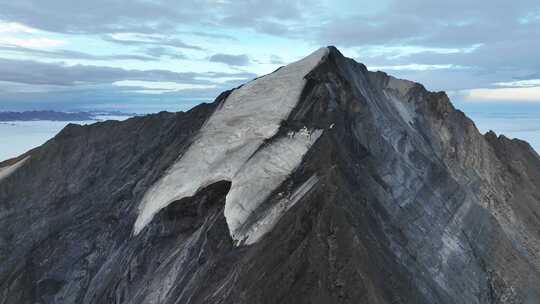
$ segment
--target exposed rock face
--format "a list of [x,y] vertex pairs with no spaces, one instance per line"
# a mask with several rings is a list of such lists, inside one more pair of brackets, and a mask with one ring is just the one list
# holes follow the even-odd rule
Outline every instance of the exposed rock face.
[[[334,48],[324,49],[313,65],[288,76],[288,81],[301,83],[301,91],[275,131],[250,134],[257,140],[247,159],[242,156],[237,167],[197,184],[196,189],[178,194],[186,180],[173,178],[165,189],[158,188],[176,167],[185,167],[190,151],[202,141],[209,150],[213,143],[204,138],[208,125],[223,108],[231,105],[243,88],[224,93],[212,104],[203,104],[186,113],[163,113],[116,122],[105,122],[83,127],[70,125],[48,143],[9,163],[0,163],[0,169],[11,168],[0,183],[0,303],[540,303],[540,158],[527,143],[489,133],[483,136],[462,112],[455,110],[444,93],[429,93],[419,84],[368,71],[364,66],[344,57]],[[134,227],[148,201],[149,193],[158,193],[167,197],[138,230]],[[267,76],[256,80],[269,88],[245,95],[251,99],[277,102]],[[273,105],[261,103],[227,124],[232,133],[256,112]],[[242,220],[233,222],[225,216],[228,203],[242,198]],[[286,172],[277,184],[272,177],[256,197],[250,189],[264,180],[264,173]],[[222,162],[246,146],[233,144],[219,151]],[[298,163],[289,161],[298,154],[294,144],[307,138]],[[186,165],[200,166],[202,159]]]

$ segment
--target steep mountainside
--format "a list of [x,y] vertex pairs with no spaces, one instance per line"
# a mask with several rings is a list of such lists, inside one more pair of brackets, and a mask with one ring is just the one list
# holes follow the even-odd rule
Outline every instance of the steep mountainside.
[[203,104],[185,113],[165,113],[85,126],[70,125],[43,146],[13,160],[0,164],[0,303],[388,303],[540,303],[540,157],[527,143],[488,133],[483,136],[463,113],[454,109],[444,92],[430,93],[420,84],[395,78],[381,72],[368,72],[365,66],[342,56],[336,48],[322,48],[304,59],[219,96],[213,104]]

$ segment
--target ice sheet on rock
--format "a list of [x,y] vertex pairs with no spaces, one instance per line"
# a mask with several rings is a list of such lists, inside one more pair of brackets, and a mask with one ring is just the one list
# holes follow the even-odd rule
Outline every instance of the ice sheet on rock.
[[281,217],[303,197],[308,193],[319,180],[318,176],[313,175],[292,193],[286,197],[281,199],[278,203],[267,209],[262,217],[248,227],[243,227],[243,232],[236,231],[235,240],[244,240],[244,244],[248,245],[256,242],[269,231],[271,231]]
[[224,212],[231,235],[237,242],[247,239],[246,243],[255,243],[278,219],[272,218],[282,214],[282,212],[268,214],[269,218],[264,218],[259,221],[257,233],[250,237],[250,228],[244,225],[249,217],[268,197],[280,184],[284,182],[293,170],[300,165],[303,157],[312,145],[322,133],[321,129],[311,133],[304,129],[297,133],[291,133],[287,136],[280,138],[260,151],[246,163],[234,177],[231,188],[227,196]]
[[255,80],[232,92],[221,107],[212,115],[202,128],[194,142],[181,158],[171,167],[159,181],[154,184],[144,196],[140,206],[139,214],[134,227],[135,234],[142,230],[145,226],[159,210],[176,200],[194,195],[199,188],[220,180],[230,180],[235,185],[234,177],[238,171],[265,140],[270,138],[277,133],[282,120],[286,119],[297,103],[306,82],[304,76],[312,70],[328,52],[328,48],[322,48],[305,58],[282,68],[273,73]]
[[28,156],[21,160],[20,160],[14,164],[12,164],[12,165],[0,168],[0,182],[4,179],[6,178],[13,173],[24,164],[24,162],[30,157]]

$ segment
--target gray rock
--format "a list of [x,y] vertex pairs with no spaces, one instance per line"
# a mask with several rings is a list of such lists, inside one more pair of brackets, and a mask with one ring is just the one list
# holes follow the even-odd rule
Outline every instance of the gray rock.
[[225,102],[230,91],[222,94],[214,103],[200,105],[185,113],[166,113],[132,118],[122,122],[105,122],[87,126],[70,125],[48,143],[8,163],[0,163],[0,169],[29,156],[22,166],[0,182],[0,303],[540,303],[540,157],[527,143],[491,133],[480,134],[471,120],[453,107],[444,92],[431,93],[419,84],[394,78],[382,72],[371,73],[362,65],[342,56],[337,49],[330,47],[329,54],[306,77],[307,83],[295,109],[282,124],[276,138],[307,128],[325,130],[291,175],[252,214],[253,221],[315,175],[319,179],[261,240],[251,245],[236,244],[231,237],[223,212],[230,181],[218,181],[199,190],[194,196],[180,199],[162,209],[137,236],[132,233],[142,196],[190,146],[204,122]]

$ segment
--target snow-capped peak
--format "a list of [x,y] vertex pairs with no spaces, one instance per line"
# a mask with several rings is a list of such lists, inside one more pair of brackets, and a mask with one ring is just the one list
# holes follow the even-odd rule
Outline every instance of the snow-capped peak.
[[[225,215],[232,237],[238,241],[247,240],[254,243],[262,234],[260,229],[270,229],[271,224],[258,225],[257,239],[249,236],[250,227],[244,227],[246,219],[267,197],[274,189],[280,185],[300,163],[304,154],[320,135],[322,131],[314,130],[302,130],[298,135],[279,138],[260,149],[265,141],[277,134],[281,122],[287,118],[298,102],[306,82],[305,77],[329,52],[329,48],[322,48],[303,59],[284,67],[273,73],[252,81],[233,91],[227,98],[222,107],[216,110],[203,127],[190,147],[145,194],[139,208],[139,214],[134,226],[134,233],[138,234],[151,220],[157,212],[171,203],[182,198],[192,196],[201,188],[221,180],[228,180],[232,182],[231,189],[226,199]],[[264,223],[272,223],[273,219]]]

